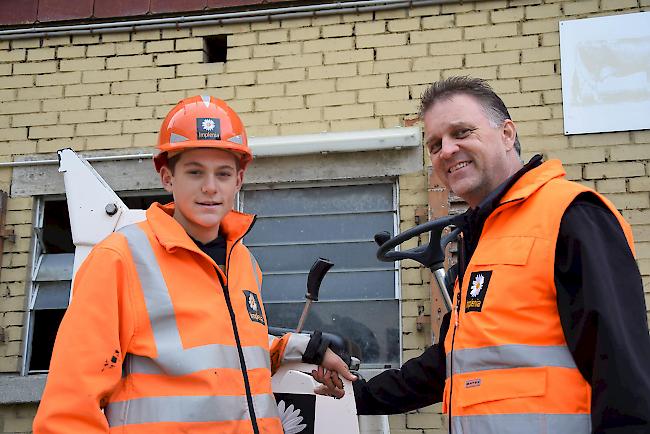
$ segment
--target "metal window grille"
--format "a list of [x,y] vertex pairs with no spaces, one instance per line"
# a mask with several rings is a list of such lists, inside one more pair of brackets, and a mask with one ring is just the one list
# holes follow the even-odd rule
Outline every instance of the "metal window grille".
[[239,196],[242,211],[257,214],[256,224],[244,240],[257,259],[263,272],[263,296],[269,324],[278,327],[295,328],[303,306],[307,275],[312,263],[319,257],[327,258],[336,264],[323,279],[319,302],[314,304],[304,329],[333,332],[351,340],[361,348],[363,368],[381,368],[398,366],[400,361],[400,324],[397,264],[377,261],[373,237],[376,232],[387,230],[394,235],[398,219],[396,201],[396,183],[377,183],[371,184],[341,185],[317,184],[268,188],[246,189]]

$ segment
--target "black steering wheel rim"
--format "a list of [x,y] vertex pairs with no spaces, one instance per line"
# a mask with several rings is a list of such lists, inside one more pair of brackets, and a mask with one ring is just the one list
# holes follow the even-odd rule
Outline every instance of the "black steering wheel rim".
[[[460,230],[459,228],[454,229],[451,233],[444,237],[441,236],[444,229],[450,226],[456,226],[457,216],[447,216],[429,221],[407,230],[391,238],[387,239],[385,238],[390,235],[386,233],[380,233],[375,236],[375,240],[379,245],[377,256],[378,260],[385,262],[391,262],[406,259],[414,260],[429,268],[436,266],[444,261],[444,249],[447,244],[457,237]],[[402,251],[398,251],[394,250],[397,246],[414,237],[421,235],[426,232],[430,232],[429,244]]]

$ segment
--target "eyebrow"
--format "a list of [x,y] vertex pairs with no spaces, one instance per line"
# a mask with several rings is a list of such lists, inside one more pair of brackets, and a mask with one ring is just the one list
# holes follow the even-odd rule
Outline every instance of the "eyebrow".
[[[197,161],[189,161],[184,163],[183,164],[184,167],[196,167],[204,169],[207,167],[205,165]],[[236,169],[235,165],[224,164],[222,165],[217,167],[216,170],[227,169],[237,170]]]

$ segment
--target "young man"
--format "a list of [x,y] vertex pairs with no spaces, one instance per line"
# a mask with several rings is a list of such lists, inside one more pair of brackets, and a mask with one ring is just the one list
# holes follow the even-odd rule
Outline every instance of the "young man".
[[[538,155],[525,165],[520,161],[517,131],[503,102],[483,80],[457,76],[433,84],[423,95],[420,112],[433,169],[445,185],[468,203],[470,209],[456,221],[462,230],[453,299],[454,311],[446,316],[440,331],[440,344],[428,348],[422,355],[405,363],[400,370],[387,371],[367,382],[359,381],[353,383],[359,414],[380,414],[404,412],[442,401],[451,434],[587,434],[650,433],[650,346],[642,281],[634,257],[631,229],[613,205],[595,191],[566,179],[561,163],[555,159],[545,162]],[[324,393],[341,393],[324,389]]]
[[203,95],[182,100],[168,115],[161,128],[155,164],[165,190],[173,195],[174,202],[167,205],[154,204],[147,210],[145,222],[125,227],[95,247],[76,275],[73,299],[58,332],[45,392],[34,423],[35,434],[175,433],[281,434],[283,430],[271,388],[271,376],[283,360],[302,360],[316,364],[354,380],[342,360],[330,350],[317,333],[312,337],[288,334],[281,338],[269,337],[260,291],[262,276],[254,257],[241,242],[251,228],[256,217],[232,210],[235,194],[241,189],[245,168],[252,158],[242,123],[236,113],[221,100]]

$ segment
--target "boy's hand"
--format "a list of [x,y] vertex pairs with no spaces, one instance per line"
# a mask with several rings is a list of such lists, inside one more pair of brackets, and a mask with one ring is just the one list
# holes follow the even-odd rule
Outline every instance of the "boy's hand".
[[339,375],[350,381],[354,381],[358,378],[350,372],[347,366],[339,356],[328,348],[321,364],[317,370],[312,370],[312,375],[315,380],[322,384],[314,390],[317,394],[329,396],[339,399],[343,397],[345,393],[342,380],[340,379]]

